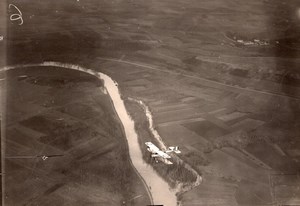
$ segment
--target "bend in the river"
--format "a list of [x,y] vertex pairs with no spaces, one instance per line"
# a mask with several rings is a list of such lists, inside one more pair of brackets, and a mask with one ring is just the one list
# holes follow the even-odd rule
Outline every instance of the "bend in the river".
[[124,103],[122,99],[116,82],[114,81],[108,76],[100,72],[97,72],[93,70],[84,68],[80,66],[71,64],[67,64],[58,62],[44,62],[39,64],[33,64],[19,65],[3,67],[0,71],[4,71],[17,68],[32,67],[42,66],[45,67],[52,67],[50,66],[61,68],[72,69],[84,72],[92,75],[104,81],[104,85],[113,103],[115,110],[119,117],[123,125],[124,130],[128,143],[129,152],[132,163],[139,175],[146,184],[151,199],[153,204],[161,204],[167,206],[175,206],[177,203],[177,199],[175,191],[171,190],[167,182],[162,178],[154,171],[152,167],[145,162],[142,157],[142,152],[139,145],[138,140],[138,136],[135,130],[134,122],[127,112]]

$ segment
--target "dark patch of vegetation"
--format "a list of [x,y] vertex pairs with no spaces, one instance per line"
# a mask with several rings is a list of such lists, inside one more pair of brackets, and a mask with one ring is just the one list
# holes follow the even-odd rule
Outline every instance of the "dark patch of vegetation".
[[199,166],[206,166],[210,164],[210,161],[206,158],[205,158],[204,154],[200,153],[202,152],[196,151],[190,151],[182,157],[187,162],[191,165],[196,166],[196,167]]
[[51,132],[51,134],[54,134],[63,130],[65,131],[70,129],[72,126],[71,124],[66,122],[64,123],[57,121],[51,119],[44,115],[38,115],[25,120],[21,122],[21,124],[34,130],[36,130],[40,132],[45,133]]
[[196,122],[186,123],[182,125],[187,128],[192,131],[193,131],[209,140],[212,140],[218,137],[223,135],[228,134],[228,131],[209,121],[197,121],[199,122]]
[[167,165],[163,163],[157,164],[152,164],[153,168],[157,171],[158,171],[161,176],[165,179],[167,180],[167,182],[172,186],[170,187],[175,187],[178,182],[186,184],[188,184],[192,183],[196,181],[196,177],[195,174],[188,170],[184,167],[184,163],[174,162],[174,160],[172,165]]
[[61,88],[67,86],[67,87],[71,87],[76,85],[80,83],[87,82],[92,82],[96,84],[99,87],[103,86],[102,82],[100,81],[96,81],[95,79],[88,77],[75,78],[56,76],[47,77],[40,76],[36,77],[31,77],[26,79],[26,82],[28,82],[32,84],[36,84],[40,86],[48,86]]
[[221,136],[215,139],[212,143],[214,147],[215,148],[220,149],[224,147],[228,147],[243,148],[247,146],[253,139],[246,132],[242,131],[236,131],[238,132],[231,133],[227,135]]
[[241,77],[247,77],[249,71],[248,70],[236,69],[232,69],[234,70],[230,71],[230,74],[233,75]]

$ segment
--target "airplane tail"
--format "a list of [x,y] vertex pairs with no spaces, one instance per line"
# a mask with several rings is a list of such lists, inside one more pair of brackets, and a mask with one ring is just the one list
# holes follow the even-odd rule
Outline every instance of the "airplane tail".
[[178,154],[182,152],[180,151],[178,146],[172,146],[167,148],[169,149],[165,151],[168,153],[173,152],[174,152]]

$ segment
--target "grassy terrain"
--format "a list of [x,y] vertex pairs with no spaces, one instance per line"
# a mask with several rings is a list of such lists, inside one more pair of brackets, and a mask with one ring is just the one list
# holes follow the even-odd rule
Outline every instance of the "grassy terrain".
[[[6,133],[6,205],[119,205],[123,202],[133,205],[142,205],[150,202],[146,191],[142,182],[134,171],[129,161],[129,156],[124,135],[110,102],[109,96],[101,92],[102,83],[94,77],[78,72],[52,68],[28,68],[6,72],[7,94],[7,103],[5,115],[8,121],[5,127]],[[41,160],[43,155],[50,157],[45,160]],[[135,196],[140,196],[137,200],[131,201]]]

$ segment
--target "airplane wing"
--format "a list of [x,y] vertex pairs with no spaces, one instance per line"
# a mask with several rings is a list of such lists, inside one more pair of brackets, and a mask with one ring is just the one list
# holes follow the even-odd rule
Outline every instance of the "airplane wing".
[[162,151],[159,150],[157,153],[158,155],[164,158],[170,158],[172,157]]
[[161,150],[157,147],[151,142],[147,142],[145,143],[149,149],[149,151],[151,151],[152,153],[156,153]]
[[[170,156],[161,150],[151,142],[145,142],[146,146],[147,145],[149,153],[150,152],[157,157],[158,156],[162,158],[167,159],[171,158],[171,156]],[[168,161],[171,162],[167,164],[169,164],[172,162]]]

